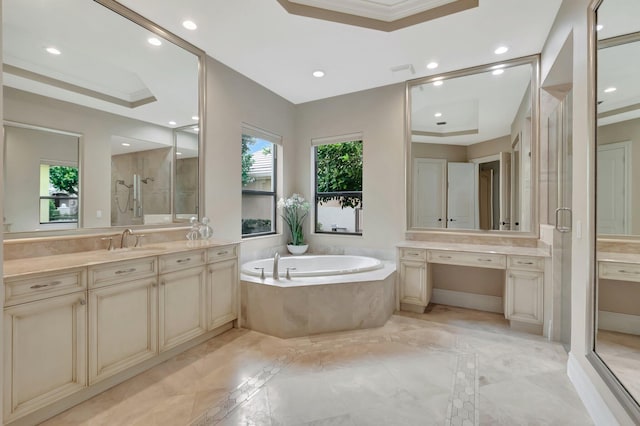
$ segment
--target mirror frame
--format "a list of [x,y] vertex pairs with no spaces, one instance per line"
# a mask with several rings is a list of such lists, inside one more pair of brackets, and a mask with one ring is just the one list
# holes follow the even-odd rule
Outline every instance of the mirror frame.
[[[204,177],[205,152],[204,145],[206,130],[206,53],[202,50],[132,10],[114,0],[92,0],[97,4],[104,7],[137,25],[155,34],[169,42],[195,55],[198,61],[198,121],[200,130],[198,136],[198,198],[196,215],[200,218],[205,204]],[[106,234],[120,232],[121,229],[129,227],[135,229],[183,228],[190,225],[188,219],[177,219],[175,214],[172,210],[172,223],[168,224],[117,226],[90,228],[80,227],[76,229],[32,231],[9,233],[3,233],[3,240],[10,240],[51,237],[56,236],[81,236],[95,234]],[[175,185],[172,184],[171,206],[174,206],[175,194]],[[80,192],[86,190],[83,185],[81,175],[80,180]],[[82,155],[84,146],[81,139],[79,155]],[[176,164],[174,160],[172,167],[172,175],[175,175]],[[79,217],[79,225],[82,225],[83,218]],[[173,156],[175,160],[175,148]],[[79,167],[82,167],[79,160]]]
[[[590,319],[587,329],[590,346],[587,350],[586,357],[594,369],[630,417],[635,423],[640,424],[640,402],[635,400],[627,390],[622,383],[596,351],[596,340],[598,317],[598,278],[597,245],[598,241],[597,226],[596,190],[597,174],[596,166],[597,144],[597,59],[598,48],[615,45],[620,43],[612,43],[606,39],[602,43],[598,41],[596,28],[597,22],[597,11],[604,0],[592,0],[588,12],[587,26],[588,30],[588,73],[589,77],[588,114],[591,120],[589,131],[591,138],[589,149],[590,166],[594,169],[593,177],[589,183],[589,192],[594,194],[589,201],[589,211],[593,220],[590,224],[591,240],[589,252],[591,265],[590,270],[587,312]],[[607,236],[606,239],[619,239],[618,236]],[[622,38],[618,40],[623,42]]]
[[[405,225],[405,232],[423,235],[434,234],[447,234],[492,236],[522,238],[539,238],[539,148],[540,142],[539,138],[540,116],[539,90],[540,86],[540,54],[528,56],[496,62],[415,79],[407,81],[405,87]],[[412,178],[413,172],[411,154],[412,150],[411,125],[411,87],[440,80],[444,80],[487,72],[492,70],[495,65],[503,65],[514,66],[529,64],[532,68],[531,81],[531,141],[531,155],[532,159],[531,166],[531,229],[526,231],[486,230],[475,229],[419,228],[413,227],[411,223],[413,183]]]

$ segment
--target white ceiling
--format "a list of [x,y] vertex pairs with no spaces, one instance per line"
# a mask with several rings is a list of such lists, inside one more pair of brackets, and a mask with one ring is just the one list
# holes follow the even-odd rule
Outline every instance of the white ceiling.
[[[178,1],[136,0],[120,0],[127,6],[204,50],[211,56],[296,104],[404,81],[408,79],[539,53],[562,0],[480,0],[479,7],[392,32],[385,32],[288,14],[276,0],[184,0]],[[180,23],[188,18],[199,24],[196,31],[185,30]],[[416,72],[393,72],[390,68],[412,64]],[[499,58],[492,52],[500,45],[506,45],[511,49]],[[310,73],[321,68],[327,76],[317,80]],[[441,66],[435,70],[426,70],[426,63],[437,61]]]

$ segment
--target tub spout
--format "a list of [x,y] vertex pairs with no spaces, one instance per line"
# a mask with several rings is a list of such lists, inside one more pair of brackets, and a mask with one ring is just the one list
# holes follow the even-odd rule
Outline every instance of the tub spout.
[[273,275],[272,276],[274,280],[278,280],[279,278],[279,274],[278,267],[280,255],[277,251],[274,255],[273,271]]

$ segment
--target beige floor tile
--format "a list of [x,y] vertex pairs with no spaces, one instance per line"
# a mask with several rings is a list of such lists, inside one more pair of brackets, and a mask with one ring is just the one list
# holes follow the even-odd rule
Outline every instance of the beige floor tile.
[[[433,304],[425,314],[401,313],[393,316],[384,327],[283,340],[247,330],[234,329],[194,348],[50,420],[46,425],[190,425],[302,425],[441,425],[462,423],[460,416],[469,416],[473,424],[504,424],[591,424],[587,414],[566,375],[567,356],[562,347],[540,337],[511,330],[501,315]],[[613,336],[616,357],[625,350],[623,337]]]

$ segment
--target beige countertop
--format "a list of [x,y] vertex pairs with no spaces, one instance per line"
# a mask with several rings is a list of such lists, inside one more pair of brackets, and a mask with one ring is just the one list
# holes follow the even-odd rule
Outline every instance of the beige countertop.
[[604,252],[597,252],[597,260],[600,262],[612,262],[627,263],[640,264],[640,254],[632,253],[605,252]]
[[550,247],[524,247],[501,245],[487,245],[460,243],[450,243],[409,240],[396,244],[396,247],[401,248],[429,249],[434,250],[453,251],[510,255],[549,257],[551,256],[551,252]]
[[36,257],[4,261],[3,267],[4,279],[37,273],[52,272],[72,268],[84,267],[135,259],[207,248],[219,247],[238,243],[213,239],[205,241],[201,240],[193,241],[184,240],[163,242],[135,248],[117,249],[112,251],[102,250],[57,255]]

